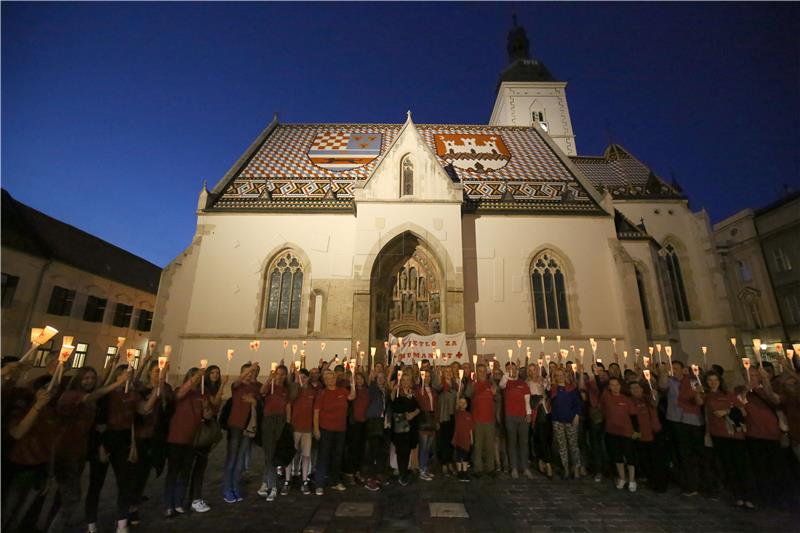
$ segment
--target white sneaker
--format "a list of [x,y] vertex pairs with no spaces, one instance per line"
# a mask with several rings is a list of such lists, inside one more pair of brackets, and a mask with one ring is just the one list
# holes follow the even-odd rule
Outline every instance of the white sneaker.
[[129,529],[128,524],[126,519],[118,521],[117,527],[116,529],[116,533],[129,533]]
[[273,489],[270,489],[268,494],[266,497],[266,502],[270,502],[274,501],[277,497],[277,489],[275,488],[271,488]]
[[600,474],[595,474],[594,479],[595,482],[601,482],[602,480],[602,475]]
[[634,491],[635,493],[637,489],[637,485],[636,481],[630,481],[628,486],[628,490],[633,493]]
[[620,490],[623,489],[626,483],[627,482],[623,479],[617,479],[616,482],[616,488]]
[[207,503],[203,500],[196,500],[192,502],[191,507],[194,512],[200,513],[204,513],[210,511],[210,508]]
[[97,527],[96,523],[89,523],[87,526],[87,532],[90,533],[97,533],[98,530]]
[[262,497],[266,497],[269,493],[269,489],[266,483],[262,483],[260,487],[257,492],[258,495]]
[[177,506],[179,507],[175,507],[174,509],[177,514],[185,514],[186,511],[182,508],[184,507]]

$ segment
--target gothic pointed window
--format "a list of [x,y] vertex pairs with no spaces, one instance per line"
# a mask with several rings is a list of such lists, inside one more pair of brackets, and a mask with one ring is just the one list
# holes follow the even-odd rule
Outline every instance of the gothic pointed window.
[[414,195],[414,165],[411,157],[407,156],[403,160],[401,164],[402,184],[402,195]]
[[665,248],[665,253],[664,257],[666,264],[672,295],[677,315],[678,321],[689,321],[691,319],[683,276],[679,258],[677,253],[672,244],[668,244]]
[[569,329],[569,316],[566,286],[567,281],[560,261],[549,252],[544,252],[535,258],[532,266],[531,277],[534,311],[536,329]]
[[299,328],[302,290],[304,274],[303,266],[295,255],[289,250],[279,255],[273,262],[270,268],[266,283],[268,291],[265,328],[273,329]]
[[637,268],[635,268],[635,273],[636,279],[640,302],[640,306],[644,324],[646,330],[651,330],[651,325],[646,294],[644,277],[641,271]]

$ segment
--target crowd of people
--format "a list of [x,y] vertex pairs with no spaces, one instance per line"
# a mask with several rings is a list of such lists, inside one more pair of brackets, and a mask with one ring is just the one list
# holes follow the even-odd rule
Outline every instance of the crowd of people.
[[[766,360],[745,369],[688,367],[678,360],[660,364],[613,362],[606,367],[597,359],[588,369],[561,354],[531,362],[475,355],[472,361],[433,365],[431,360],[400,359],[364,367],[335,359],[310,368],[302,361],[273,363],[264,380],[259,362],[247,362],[231,380],[216,366],[189,369],[178,386],[167,384],[168,366],[146,357],[136,370],[112,360],[100,374],[92,368],[79,368],[62,377],[55,360],[47,366],[48,373],[29,382],[27,365],[11,361],[3,365],[2,530],[60,532],[83,509],[88,532],[98,531],[98,503],[110,465],[116,482],[117,532],[125,532],[143,520],[138,511],[154,475],[164,478],[163,517],[211,511],[203,486],[209,452],[225,439],[222,501],[231,505],[258,496],[271,503],[294,490],[306,495],[363,488],[376,492],[394,482],[402,486],[443,477],[465,482],[484,477],[581,479],[586,476],[635,493],[641,485],[660,493],[677,484],[685,497],[727,498],[738,508],[796,506],[800,447],[800,389],[793,359],[781,357],[778,371]],[[242,483],[253,472],[261,473],[261,487],[249,494]],[[88,486],[84,492],[80,483],[88,463]],[[727,380],[744,384],[729,388]]]

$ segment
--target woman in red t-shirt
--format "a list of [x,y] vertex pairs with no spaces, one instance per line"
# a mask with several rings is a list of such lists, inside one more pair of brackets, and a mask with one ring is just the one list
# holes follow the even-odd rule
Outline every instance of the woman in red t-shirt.
[[420,382],[419,386],[415,388],[415,395],[420,408],[419,425],[419,451],[420,479],[430,481],[434,479],[434,475],[430,472],[429,465],[434,442],[436,437],[436,430],[435,415],[437,396],[436,392],[432,387],[432,370],[420,370]]
[[668,488],[666,454],[657,440],[662,429],[657,410],[657,395],[646,385],[639,381],[631,381],[628,385],[635,408],[635,417],[638,423],[638,437],[635,442],[637,461],[637,469],[642,477],[648,477],[648,487],[654,490],[662,492]]
[[455,459],[457,471],[457,477],[459,481],[466,482],[470,481],[468,470],[470,454],[470,450],[474,442],[474,434],[473,436],[474,425],[472,415],[467,409],[467,400],[460,396],[457,401],[457,409],[455,416],[454,432],[452,442],[455,452]]
[[292,467],[288,475],[291,476],[291,472],[301,472],[301,492],[305,495],[310,494],[311,481],[309,477],[311,469],[311,457],[314,402],[318,391],[310,384],[310,373],[305,367],[294,373],[296,377],[292,387],[292,403],[288,423],[291,424],[293,430],[294,444],[296,451]]
[[258,363],[248,363],[241,366],[240,375],[231,385],[232,396],[230,400],[230,408],[225,425],[228,432],[226,455],[223,478],[223,500],[227,503],[231,504],[239,502],[244,499],[240,494],[240,482],[241,474],[245,466],[246,458],[252,444],[253,438],[247,431],[248,426],[256,427],[256,419],[251,419],[252,415],[256,413],[257,399],[261,385],[257,380],[260,368]]
[[339,479],[346,432],[348,402],[356,398],[355,382],[351,380],[351,387],[349,393],[347,389],[337,386],[337,376],[332,370],[325,370],[323,376],[325,388],[319,391],[314,406],[314,437],[319,441],[317,457],[316,476],[315,480],[316,494],[320,496],[324,494],[324,488],[327,482],[331,483],[334,490],[342,491],[346,489]]
[[706,431],[713,441],[713,452],[723,466],[730,489],[734,496],[736,507],[753,508],[752,499],[751,473],[745,441],[744,427],[742,425],[745,409],[744,405],[736,394],[727,391],[719,375],[710,371],[705,378],[707,391],[704,400],[706,424]]
[[369,393],[363,372],[356,372],[354,376],[356,387],[356,397],[350,404],[346,437],[346,454],[343,471],[348,482],[359,484],[363,484],[364,480],[360,475],[360,468],[364,457],[365,445],[365,434],[366,410],[369,404]]
[[194,439],[202,421],[203,413],[203,400],[200,389],[200,382],[205,372],[199,368],[193,367],[186,373],[183,384],[175,393],[175,410],[170,423],[168,437],[168,465],[165,486],[164,500],[166,517],[171,517],[175,513],[184,514],[188,484],[194,457]]
[[615,377],[610,377],[607,389],[601,396],[601,405],[605,421],[606,445],[610,459],[615,463],[618,476],[616,483],[618,489],[624,488],[626,481],[626,466],[627,464],[629,492],[634,492],[638,489],[635,477],[635,448],[633,439],[634,429],[631,417],[636,414],[636,409],[632,400],[621,393],[621,381]]

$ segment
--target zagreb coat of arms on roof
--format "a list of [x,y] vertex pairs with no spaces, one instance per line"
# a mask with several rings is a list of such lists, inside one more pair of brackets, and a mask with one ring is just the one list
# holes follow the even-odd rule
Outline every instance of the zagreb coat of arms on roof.
[[457,168],[482,172],[503,168],[510,161],[511,156],[501,136],[485,134],[436,134],[435,141],[437,154]]
[[380,155],[382,135],[378,133],[323,132],[316,135],[307,154],[313,164],[332,171],[346,171],[366,165],[372,161]]

